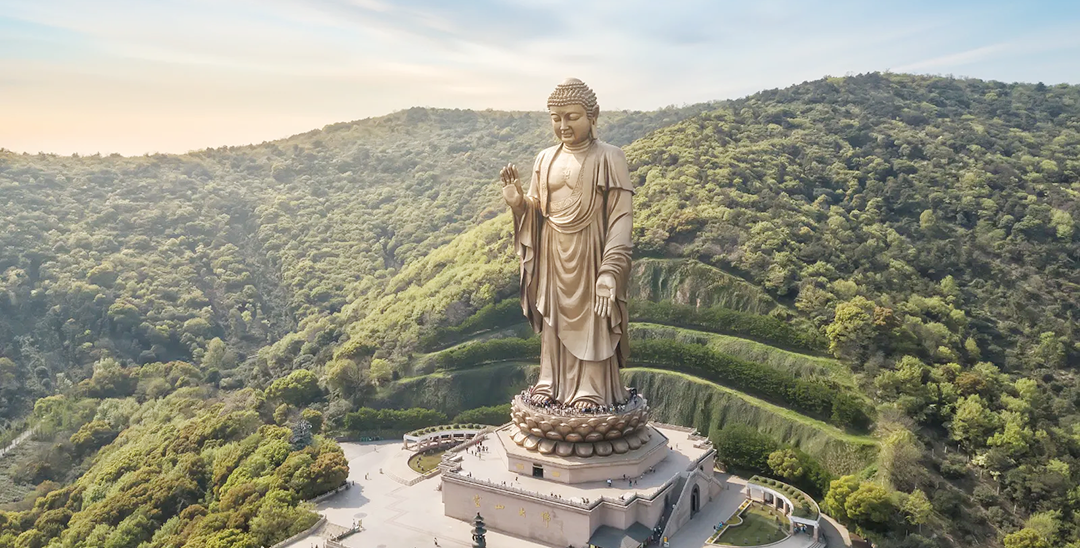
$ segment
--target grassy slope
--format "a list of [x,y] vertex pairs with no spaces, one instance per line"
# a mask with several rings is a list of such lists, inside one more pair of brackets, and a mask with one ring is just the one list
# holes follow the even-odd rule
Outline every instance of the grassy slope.
[[451,417],[467,409],[504,404],[536,378],[538,366],[535,362],[511,361],[487,365],[465,370],[450,372],[438,372],[404,379],[388,384],[380,389],[374,405],[397,408],[421,407],[438,410]]
[[[624,380],[648,395],[655,420],[693,426],[706,435],[730,424],[748,424],[785,443],[789,443],[820,459],[835,474],[854,472],[870,464],[877,454],[877,443],[872,437],[849,434],[833,426],[729,388],[684,374],[649,368],[628,368],[622,372]],[[377,405],[400,408],[423,407],[438,409],[449,415],[470,408],[504,403],[534,379],[538,368],[535,362],[510,361],[450,372],[438,372],[400,380],[380,388]]]
[[646,258],[634,259],[629,292],[630,297],[653,301],[667,301],[700,307],[721,307],[761,315],[768,314],[780,305],[764,290],[738,277],[711,266],[692,259],[678,258]]
[[837,360],[789,351],[762,343],[738,337],[645,322],[632,322],[630,333],[631,341],[635,340],[659,338],[676,340],[681,342],[702,344],[718,352],[792,373],[798,377],[819,378],[827,378],[848,386],[856,386],[855,379],[850,370]]
[[877,442],[871,437],[850,434],[826,423],[725,387],[689,375],[648,368],[632,368],[624,371],[624,379],[649,396],[653,417],[660,421],[693,426],[704,434],[711,434],[729,424],[747,424],[785,443],[792,444],[821,460],[826,467],[835,474],[852,473],[872,463],[877,453]]

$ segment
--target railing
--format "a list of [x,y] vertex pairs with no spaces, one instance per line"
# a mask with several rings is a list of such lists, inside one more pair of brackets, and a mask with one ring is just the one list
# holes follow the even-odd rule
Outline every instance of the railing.
[[320,527],[326,522],[326,516],[320,516],[319,520],[313,525],[307,529],[290,537],[287,539],[273,545],[271,548],[281,548],[303,537],[307,536]]
[[696,429],[689,427],[664,423],[656,421],[650,421],[653,425],[663,428],[678,431],[691,434],[696,433]]
[[592,411],[583,411],[560,404],[555,404],[549,407],[531,403],[527,390],[520,393],[514,397],[515,403],[519,402],[523,407],[542,415],[576,418],[580,417],[587,418],[627,414],[647,407],[647,402],[643,396],[635,395],[625,404],[614,406],[609,410],[602,408]]
[[410,444],[421,445],[431,441],[439,442],[452,440],[457,437],[462,437],[467,436],[471,437],[485,430],[484,428],[472,429],[461,428],[461,429],[451,429],[432,432],[417,436],[407,434],[403,436],[403,442],[407,449]]
[[491,487],[496,489],[509,491],[540,500],[573,507],[591,510],[604,503],[623,507],[627,507],[638,499],[652,501],[665,492],[681,475],[677,475],[665,482],[649,497],[643,496],[636,492],[627,497],[619,499],[601,496],[587,503],[565,498],[556,497],[526,490],[506,484],[498,484],[494,482],[464,475],[460,471],[447,468],[443,473],[444,479],[451,479]]
[[348,489],[350,485],[349,480],[346,480],[343,484],[336,488],[332,490],[317,496],[313,498],[308,500],[307,502],[316,503],[320,502],[344,490]]
[[457,453],[467,448],[477,444],[484,440],[488,434],[492,433],[499,428],[498,427],[490,426],[476,432],[472,438],[457,445],[447,450],[447,453]]
[[696,468],[692,470],[680,473],[679,477],[685,477],[685,481],[682,490],[676,500],[675,505],[662,531],[662,538],[667,538],[672,536],[672,519],[676,517],[677,510],[685,504],[690,504],[691,496],[687,495],[693,488],[695,484],[693,477],[697,473]]

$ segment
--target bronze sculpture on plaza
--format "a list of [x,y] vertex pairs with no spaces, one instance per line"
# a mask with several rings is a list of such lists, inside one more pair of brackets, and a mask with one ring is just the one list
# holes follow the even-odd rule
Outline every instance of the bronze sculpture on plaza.
[[[521,299],[524,314],[541,337],[540,377],[535,385],[514,401],[514,419],[523,432],[515,441],[545,452],[592,454],[595,442],[618,439],[642,430],[646,421],[643,398],[631,398],[618,373],[628,358],[628,324],[627,293],[631,260],[632,203],[633,191],[623,150],[595,138],[599,107],[595,93],[581,81],[571,78],[556,87],[547,104],[558,144],[540,152],[533,166],[529,191],[523,192],[516,166],[510,164],[501,170],[502,195],[514,214],[514,245],[521,263]],[[628,444],[616,443],[615,453],[639,446],[636,439]],[[611,444],[595,446],[597,454],[611,454]],[[561,420],[553,416],[585,415]],[[557,450],[555,442],[564,442]]]

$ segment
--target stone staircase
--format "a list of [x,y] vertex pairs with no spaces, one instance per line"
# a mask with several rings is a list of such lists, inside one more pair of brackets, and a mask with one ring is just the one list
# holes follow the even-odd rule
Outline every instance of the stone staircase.
[[350,528],[342,526],[326,521],[319,529],[313,532],[317,536],[327,539],[336,539],[341,538],[351,531]]

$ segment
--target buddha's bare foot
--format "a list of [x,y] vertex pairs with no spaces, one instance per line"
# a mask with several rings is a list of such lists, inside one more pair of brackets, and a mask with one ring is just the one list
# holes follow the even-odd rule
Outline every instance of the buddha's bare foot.
[[529,396],[529,401],[535,405],[540,406],[545,406],[551,403],[552,399],[551,397],[545,394],[539,393],[534,393]]
[[585,412],[590,411],[598,407],[587,401],[578,401],[571,406],[576,410],[580,412]]

